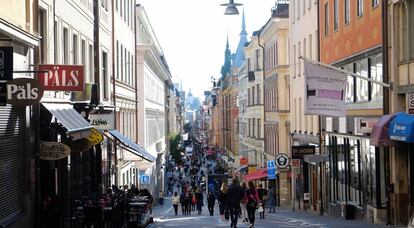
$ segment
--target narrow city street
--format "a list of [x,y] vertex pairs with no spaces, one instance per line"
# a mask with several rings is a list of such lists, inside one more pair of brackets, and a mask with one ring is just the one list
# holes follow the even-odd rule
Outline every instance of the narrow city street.
[[[305,227],[326,228],[330,227],[335,228],[347,227],[358,228],[373,228],[386,227],[388,226],[374,224],[356,220],[345,220],[328,216],[323,216],[301,211],[293,211],[289,209],[283,209],[277,208],[275,213],[267,213],[264,220],[259,219],[258,213],[256,213],[256,228],[266,227],[283,228]],[[230,227],[230,222],[226,222],[220,219],[218,206],[216,203],[214,216],[209,216],[208,212],[205,206],[201,215],[197,215],[185,216],[180,213],[179,215],[175,216],[171,204],[171,197],[167,197],[163,207],[158,207],[154,209],[154,223],[147,226],[150,228],[172,227],[193,228]],[[243,223],[239,218],[238,227],[248,227],[249,223]]]

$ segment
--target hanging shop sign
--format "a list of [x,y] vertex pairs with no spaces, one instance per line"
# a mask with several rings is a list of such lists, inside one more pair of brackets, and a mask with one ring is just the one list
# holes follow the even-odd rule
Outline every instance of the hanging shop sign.
[[89,115],[90,124],[95,128],[101,130],[111,130],[115,129],[114,123],[115,121],[115,115],[113,110],[106,110],[104,111],[99,111],[91,112]]
[[13,47],[9,46],[11,47],[0,47],[0,80],[12,80],[13,78]]
[[292,158],[295,159],[303,159],[303,156],[309,154],[315,154],[315,146],[292,146]]
[[70,147],[62,143],[56,142],[49,142],[41,141],[40,143],[40,147],[39,158],[43,160],[59,160],[65,158],[69,155],[71,151]]
[[93,143],[88,140],[88,139],[83,138],[81,139],[69,142],[67,144],[70,148],[72,152],[86,152],[88,151],[94,146]]
[[94,146],[100,144],[103,140],[103,136],[100,131],[94,128],[92,128],[91,131],[91,133],[87,138]]
[[247,166],[248,164],[248,158],[246,157],[241,157],[240,160],[240,165],[243,166]]
[[2,91],[6,90],[7,98],[7,103],[11,104],[15,106],[22,106],[20,107],[26,106],[33,105],[39,102],[43,95],[43,89],[38,81],[30,78],[19,78],[8,81],[7,80],[7,84],[6,88],[0,89]]
[[281,153],[276,157],[275,162],[277,167],[280,168],[286,168],[289,164],[289,157],[285,154]]
[[84,91],[84,67],[81,65],[39,65],[37,70],[43,72],[38,75],[39,81],[41,83],[45,90],[60,91]]
[[141,175],[140,178],[140,183],[143,184],[150,184],[150,176],[146,175]]
[[408,93],[407,96],[407,110],[408,108],[407,113],[410,114],[414,114],[414,93]]

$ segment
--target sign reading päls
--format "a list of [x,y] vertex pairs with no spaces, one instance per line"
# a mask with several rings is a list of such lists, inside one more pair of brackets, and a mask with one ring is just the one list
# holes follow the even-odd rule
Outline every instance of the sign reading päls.
[[45,90],[60,91],[84,91],[84,67],[81,65],[39,65],[37,70],[43,72],[39,74],[39,81]]

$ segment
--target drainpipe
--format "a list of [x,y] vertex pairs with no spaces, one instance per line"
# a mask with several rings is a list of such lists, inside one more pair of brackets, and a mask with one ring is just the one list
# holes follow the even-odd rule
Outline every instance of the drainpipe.
[[[116,117],[117,119],[116,110],[116,82],[115,61],[115,28],[114,24],[115,10],[115,5],[114,1],[111,1],[112,17],[111,16],[112,24],[112,29],[111,33],[112,41],[112,88],[114,112],[114,129],[118,128],[117,127],[116,124],[117,122]],[[118,165],[117,152],[116,154],[117,148],[115,141],[112,148],[114,149],[115,153],[114,152],[115,171],[113,171],[113,167],[109,165],[110,175],[109,179],[111,179],[112,173],[116,174],[115,175],[114,179],[114,183],[110,183],[115,185],[118,186]],[[112,159],[112,151],[108,151],[108,159],[110,163]]]
[[[389,75],[388,46],[388,1],[383,0],[382,2],[381,0],[382,6],[382,54],[383,67],[382,70],[383,78],[383,82],[389,84]],[[391,225],[391,213],[390,191],[388,191],[390,184],[390,151],[389,147],[384,147],[384,166],[385,170],[386,202],[386,225]],[[391,86],[388,88],[383,86],[383,115],[387,115],[390,111],[389,100],[389,90],[393,88]]]

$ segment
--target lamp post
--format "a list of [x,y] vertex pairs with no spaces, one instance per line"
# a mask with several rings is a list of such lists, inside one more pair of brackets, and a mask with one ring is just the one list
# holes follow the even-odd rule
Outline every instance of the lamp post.
[[238,15],[239,13],[238,8],[237,10],[237,6],[240,6],[244,4],[238,3],[234,3],[234,0],[229,0],[229,3],[224,3],[220,5],[222,6],[226,6],[225,13],[223,14],[228,15]]

